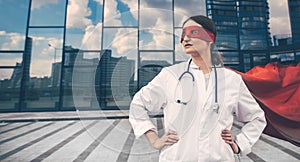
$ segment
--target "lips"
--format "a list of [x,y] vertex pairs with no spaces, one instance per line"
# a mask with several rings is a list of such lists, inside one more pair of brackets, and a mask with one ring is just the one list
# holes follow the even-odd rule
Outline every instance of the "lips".
[[188,44],[188,43],[184,45],[184,47],[188,47],[192,46],[192,44]]

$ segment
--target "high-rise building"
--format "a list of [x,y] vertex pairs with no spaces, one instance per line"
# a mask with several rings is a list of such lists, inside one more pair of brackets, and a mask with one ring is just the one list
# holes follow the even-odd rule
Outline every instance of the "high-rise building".
[[56,63],[52,63],[51,78],[51,82],[50,86],[53,87],[59,87],[60,83],[61,73],[61,62],[54,62]]
[[[112,108],[117,105],[113,105],[115,104],[116,100],[122,100],[129,95],[130,87],[132,80],[131,79],[134,74],[134,69],[135,61],[127,59],[127,57],[111,57],[112,51],[110,50],[103,50],[101,53],[101,58],[98,65],[96,75],[96,90],[98,101],[100,105],[101,109],[105,109],[108,107]],[[123,105],[128,106],[129,100],[127,104]],[[122,105],[118,105],[119,109]]]
[[300,1],[298,0],[288,0],[289,15],[290,17],[291,29],[293,42],[296,46],[298,45],[299,47],[300,43],[300,11]]
[[225,65],[244,71],[254,66],[254,62],[257,64],[265,64],[270,58],[269,54],[268,49],[271,43],[271,39],[270,34],[268,30],[269,13],[269,9],[267,0],[207,0],[207,15],[213,19],[216,24],[217,28],[217,35],[216,44],[219,51],[221,51],[224,56]]
[[166,61],[162,60],[143,60],[145,61],[141,61],[141,67],[139,68],[139,72],[138,87],[139,89],[144,86],[148,84],[148,82],[149,82],[160,72],[163,67],[170,66],[171,64]]
[[[13,72],[10,78],[10,86],[8,87],[13,88],[19,88],[21,84],[22,72],[22,68],[15,68],[13,71]],[[16,67],[21,67],[22,65],[22,64],[17,62],[16,65]]]

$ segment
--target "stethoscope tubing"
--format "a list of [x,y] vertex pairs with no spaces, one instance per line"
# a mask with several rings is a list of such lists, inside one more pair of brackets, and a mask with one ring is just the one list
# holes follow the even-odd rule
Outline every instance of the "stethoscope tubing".
[[[191,76],[192,78],[193,83],[194,85],[195,78],[193,74],[189,71],[190,69],[190,67],[192,60],[191,58],[188,63],[188,65],[186,71],[181,74],[178,79],[178,83],[180,82],[183,76],[187,74]],[[213,66],[215,78],[215,100],[214,98],[215,104],[218,104],[218,92],[217,75],[216,65],[214,64]],[[185,102],[184,102],[179,99],[176,100],[177,103],[181,103],[185,105],[190,101],[191,100],[189,100]]]

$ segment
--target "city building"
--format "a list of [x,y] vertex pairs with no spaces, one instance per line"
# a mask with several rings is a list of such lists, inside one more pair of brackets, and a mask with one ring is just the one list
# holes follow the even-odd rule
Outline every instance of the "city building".
[[[181,34],[183,21],[189,16],[202,14],[211,17],[217,25],[217,48],[224,56],[225,65],[244,72],[257,65],[264,65],[272,61],[278,61],[288,63],[297,63],[300,55],[299,12],[299,2],[295,0],[288,0],[292,32],[290,36],[281,36],[277,35],[273,37],[274,45],[272,47],[269,29],[269,6],[267,0],[210,0],[200,1],[165,0],[159,1],[143,0],[131,1],[89,0],[84,3],[72,0],[48,1],[41,3],[31,0],[17,2],[5,0],[2,4],[0,31],[0,60],[7,60],[5,65],[0,64],[0,112],[19,111],[53,111],[91,109],[128,109],[132,97],[138,89],[145,85],[164,67],[186,60],[187,56],[182,51],[178,38]],[[83,12],[72,12],[76,9]]]
[[139,89],[146,85],[160,72],[163,67],[170,66],[171,64],[166,61],[162,60],[145,60],[141,61],[141,67],[139,69],[139,74],[138,85]]
[[97,67],[95,83],[96,87],[96,92],[98,101],[101,109],[113,109],[125,107],[129,106],[131,98],[130,97],[130,88],[132,88],[133,80],[131,79],[134,74],[134,70],[135,62],[134,60],[129,60],[125,57],[112,57],[112,50],[104,50],[101,54],[101,58]]
[[224,57],[224,61],[225,65],[229,66],[235,69],[242,71],[246,71],[256,65],[262,65],[267,63],[270,59],[270,55],[268,50],[271,45],[271,39],[268,26],[269,22],[269,9],[267,0],[237,0],[239,1],[233,0],[226,1],[222,0],[207,0],[207,15],[213,19],[217,26],[217,37],[216,41],[217,49],[222,53]]
[[300,1],[298,0],[288,0],[288,4],[290,20],[291,28],[292,35],[293,41],[294,44],[300,46],[300,13]]

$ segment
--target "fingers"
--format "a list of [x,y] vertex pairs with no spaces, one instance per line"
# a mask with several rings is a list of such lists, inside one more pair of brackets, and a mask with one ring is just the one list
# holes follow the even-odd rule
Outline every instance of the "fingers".
[[222,139],[228,144],[233,144],[233,141],[231,132],[228,130],[223,130],[221,134]]
[[170,130],[171,131],[166,132],[165,136],[164,140],[165,139],[164,141],[166,145],[171,145],[178,142],[179,138],[177,135],[178,134],[174,131]]

